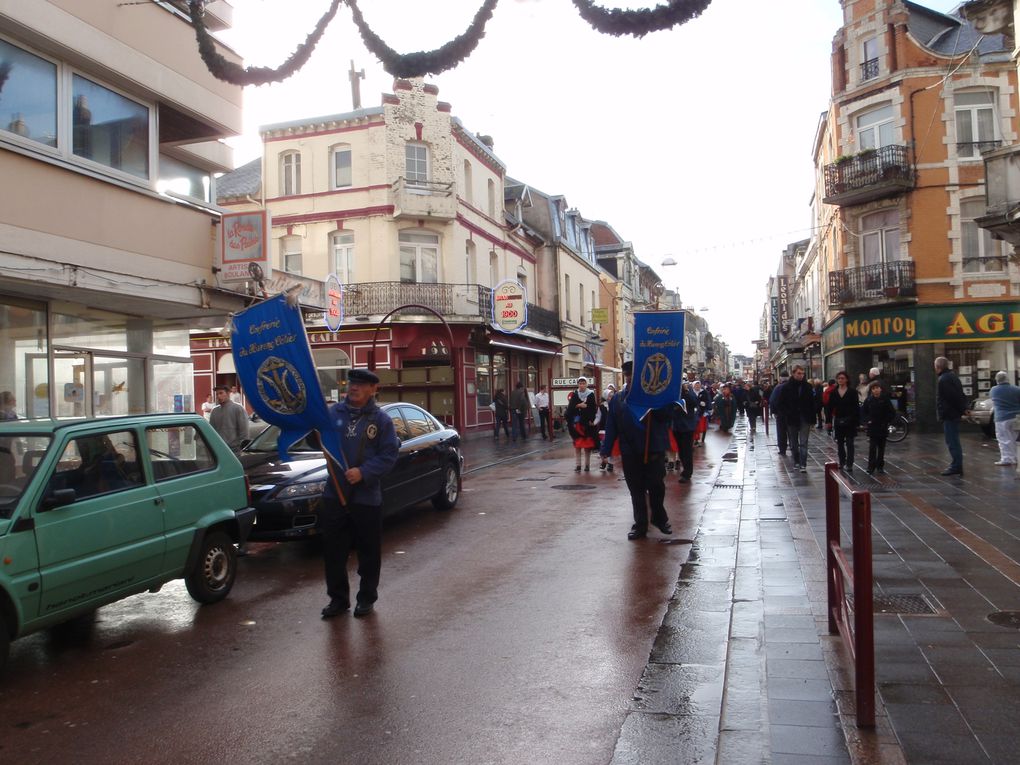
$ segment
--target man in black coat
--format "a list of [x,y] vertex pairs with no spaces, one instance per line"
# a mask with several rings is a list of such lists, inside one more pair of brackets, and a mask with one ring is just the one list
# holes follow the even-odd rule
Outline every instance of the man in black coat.
[[689,483],[693,472],[693,445],[694,433],[700,416],[698,398],[686,382],[682,386],[681,398],[684,403],[686,411],[678,405],[673,411],[672,428],[675,439],[677,443],[679,461],[682,466],[678,483]]
[[946,357],[937,357],[934,362],[934,369],[938,375],[936,395],[936,409],[937,419],[943,423],[945,442],[951,457],[951,464],[940,473],[945,476],[954,475],[963,476],[963,453],[959,435],[959,426],[961,418],[969,413],[968,402],[959,379],[949,368],[950,362]]
[[779,408],[785,422],[794,461],[801,472],[806,472],[808,448],[808,441],[811,429],[815,421],[814,393],[811,384],[806,380],[804,367],[798,364],[793,366],[791,379],[783,386],[779,399]]
[[789,374],[784,370],[780,375],[780,381],[772,390],[769,395],[768,404],[776,422],[776,426],[777,442],[779,454],[785,456],[788,445],[788,434],[785,420],[780,407],[780,401],[782,392],[789,380]]

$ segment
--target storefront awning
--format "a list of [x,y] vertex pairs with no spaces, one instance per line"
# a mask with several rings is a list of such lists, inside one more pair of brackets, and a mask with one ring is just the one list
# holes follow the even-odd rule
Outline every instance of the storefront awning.
[[558,351],[550,350],[527,345],[494,340],[490,339],[490,345],[500,347],[526,352],[530,352],[547,355],[557,355]]

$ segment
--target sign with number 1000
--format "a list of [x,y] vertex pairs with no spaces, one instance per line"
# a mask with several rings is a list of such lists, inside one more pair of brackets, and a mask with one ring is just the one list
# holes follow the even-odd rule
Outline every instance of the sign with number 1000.
[[505,280],[497,285],[492,292],[492,326],[497,330],[508,333],[517,332],[527,324],[527,310],[526,291],[523,285],[518,282],[510,280]]

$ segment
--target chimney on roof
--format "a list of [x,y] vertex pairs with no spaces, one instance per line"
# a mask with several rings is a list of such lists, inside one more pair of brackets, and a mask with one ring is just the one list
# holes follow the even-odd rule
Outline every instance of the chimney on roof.
[[494,141],[491,135],[482,135],[477,135],[478,140],[486,146],[492,151],[494,146]]

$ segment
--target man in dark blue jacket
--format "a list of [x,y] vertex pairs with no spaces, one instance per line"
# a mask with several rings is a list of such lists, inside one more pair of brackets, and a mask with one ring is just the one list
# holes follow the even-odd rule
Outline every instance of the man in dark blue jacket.
[[614,443],[619,440],[622,466],[633,509],[634,523],[628,535],[630,541],[647,537],[649,506],[651,511],[651,523],[668,536],[672,531],[664,506],[665,488],[665,453],[669,446],[668,434],[671,418],[671,406],[653,410],[641,421],[637,420],[627,404],[632,384],[633,361],[625,361],[622,366],[626,387],[610,401],[604,439],[600,452],[604,459],[612,453]]
[[811,384],[806,380],[804,367],[798,364],[792,367],[792,378],[782,388],[778,402],[778,409],[784,418],[794,461],[802,472],[806,472],[809,439],[811,428],[815,421],[814,393]]
[[693,444],[694,434],[700,416],[699,407],[699,399],[685,382],[682,387],[681,398],[687,410],[679,406],[674,409],[672,420],[672,426],[674,437],[677,443],[679,461],[682,466],[681,474],[678,483],[689,483],[693,472]]
[[779,454],[785,456],[788,445],[788,434],[785,420],[779,406],[780,397],[785,386],[789,380],[789,374],[785,370],[779,374],[780,380],[771,393],[769,397],[769,408],[775,418],[777,439]]
[[380,409],[375,400],[379,379],[373,372],[362,369],[351,369],[348,373],[347,397],[329,408],[330,418],[340,437],[345,466],[334,471],[337,481],[327,479],[319,517],[323,541],[326,583],[330,602],[321,612],[324,619],[333,617],[348,610],[350,603],[347,562],[352,547],[357,550],[360,582],[354,616],[361,617],[371,612],[377,599],[381,565],[382,503],[381,478],[393,468],[399,455],[400,444],[391,417]]
[[954,475],[963,476],[963,453],[959,435],[959,426],[961,418],[969,412],[968,402],[959,379],[949,368],[950,362],[946,357],[939,357],[934,360],[934,367],[937,374],[936,405],[937,418],[943,425],[945,442],[951,457],[951,464],[940,473],[945,476]]

